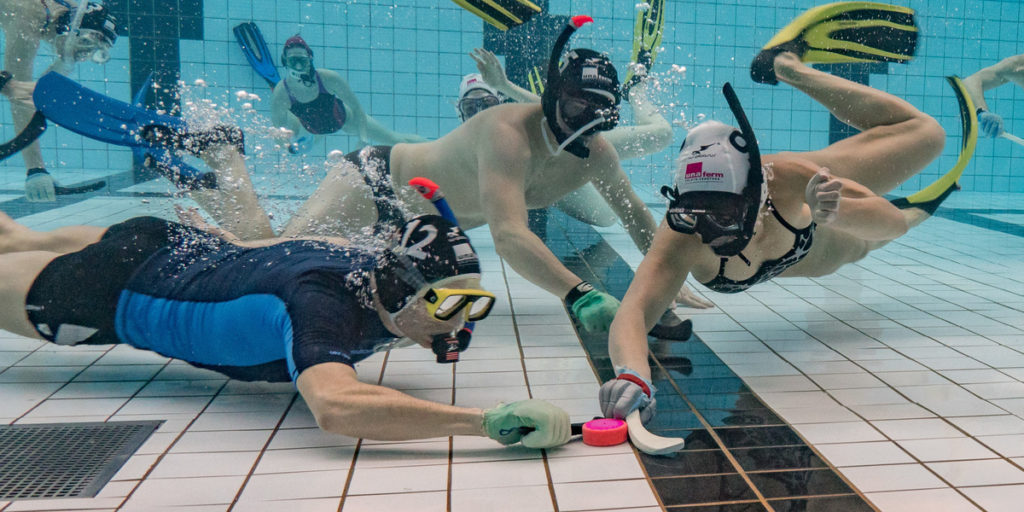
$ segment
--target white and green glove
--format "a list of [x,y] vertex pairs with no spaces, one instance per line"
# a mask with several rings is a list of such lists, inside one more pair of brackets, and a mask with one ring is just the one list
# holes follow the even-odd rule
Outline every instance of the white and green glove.
[[568,413],[560,408],[542,400],[533,399],[501,404],[494,408],[484,411],[484,429],[489,437],[505,445],[509,445],[521,441],[523,445],[532,448],[549,448],[565,444],[571,438],[571,426]]
[[26,177],[25,188],[26,197],[29,202],[51,202],[56,201],[55,183],[53,178],[44,168],[29,169]]
[[587,332],[607,332],[620,305],[619,301],[611,295],[595,289],[590,283],[583,281],[572,289],[563,300]]

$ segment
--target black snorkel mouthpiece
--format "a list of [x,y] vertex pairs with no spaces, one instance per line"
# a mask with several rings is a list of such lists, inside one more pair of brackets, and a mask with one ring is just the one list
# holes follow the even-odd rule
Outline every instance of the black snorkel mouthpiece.
[[458,362],[460,357],[460,352],[465,351],[469,346],[472,335],[472,330],[463,326],[454,336],[449,334],[435,335],[432,341],[432,349],[436,356],[436,362],[444,364]]
[[[675,231],[688,235],[699,234],[702,242],[710,246],[715,255],[725,257],[738,256],[747,262],[742,253],[753,237],[760,210],[767,196],[767,192],[758,144],[750,123],[731,84],[724,83],[723,92],[739,128],[714,121],[708,121],[692,129],[681,147],[674,187],[662,187],[661,192],[670,202],[666,216],[669,226]],[[743,184],[738,189],[729,183]],[[741,178],[737,173],[746,173]],[[727,175],[731,180],[723,181]]]
[[[562,130],[557,121],[557,110],[558,96],[562,90],[561,75],[559,71],[559,65],[560,59],[570,38],[579,28],[588,23],[593,23],[593,18],[586,15],[578,15],[573,17],[556,39],[549,58],[547,74],[547,83],[541,97],[542,108],[550,130],[554,133],[558,144],[563,143],[568,136],[562,134]],[[580,158],[587,158],[590,150],[577,138],[564,147],[565,151]]]

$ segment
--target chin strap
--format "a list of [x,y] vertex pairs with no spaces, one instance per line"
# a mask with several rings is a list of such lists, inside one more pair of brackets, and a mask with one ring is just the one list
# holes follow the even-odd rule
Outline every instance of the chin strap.
[[[584,133],[592,128],[605,122],[606,120],[602,115],[598,117],[577,130],[567,138],[556,148],[548,134],[548,130],[544,130],[544,123],[547,119],[546,117],[541,120],[541,129],[544,141],[551,156],[558,156],[564,150],[580,158],[585,158],[589,157],[589,149],[583,143],[578,140]],[[549,126],[554,124],[548,121]]]

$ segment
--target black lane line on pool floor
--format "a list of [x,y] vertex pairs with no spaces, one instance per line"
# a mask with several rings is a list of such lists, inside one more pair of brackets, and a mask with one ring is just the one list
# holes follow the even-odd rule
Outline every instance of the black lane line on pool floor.
[[[688,342],[674,342],[650,338],[653,357],[653,380],[657,389],[658,413],[648,427],[655,434],[686,438],[686,448],[673,457],[640,455],[640,459],[662,503],[670,511],[766,511],[765,503],[778,512],[812,510],[870,511],[875,509],[853,489],[788,425],[766,406],[695,334]],[[595,229],[560,212],[550,211],[547,217],[535,216],[531,225],[570,271],[621,299],[633,277],[633,271]],[[580,339],[601,381],[613,378],[614,372],[608,355],[606,334],[594,335],[580,331]]]

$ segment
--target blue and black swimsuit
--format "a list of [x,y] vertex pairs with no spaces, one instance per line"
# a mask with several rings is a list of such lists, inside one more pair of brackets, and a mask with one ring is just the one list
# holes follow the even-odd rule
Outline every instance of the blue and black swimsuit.
[[291,241],[260,248],[242,248],[193,228],[145,216],[111,227],[100,241],[78,252],[58,257],[39,274],[25,303],[30,321],[42,336],[61,345],[125,343],[242,380],[294,381],[303,370],[319,363],[334,362],[352,365],[372,354],[375,347],[396,338],[385,327],[361,290],[374,263],[373,255],[364,250],[310,241]]

